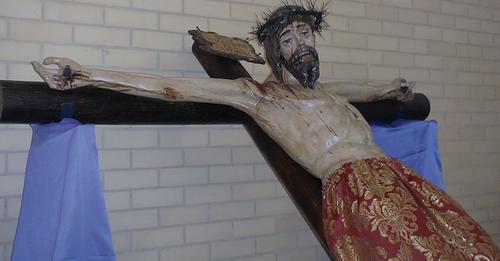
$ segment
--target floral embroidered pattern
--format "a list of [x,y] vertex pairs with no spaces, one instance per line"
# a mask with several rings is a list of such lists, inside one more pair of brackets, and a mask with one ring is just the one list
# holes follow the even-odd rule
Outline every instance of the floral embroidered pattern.
[[388,157],[354,161],[346,164],[332,174],[323,185],[323,221],[328,245],[337,260],[385,260],[394,261],[417,260],[473,260],[500,261],[500,252],[486,233],[459,205],[444,192],[424,180],[415,172],[398,161]]

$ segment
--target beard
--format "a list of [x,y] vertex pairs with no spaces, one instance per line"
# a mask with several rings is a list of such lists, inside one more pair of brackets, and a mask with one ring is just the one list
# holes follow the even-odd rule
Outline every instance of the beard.
[[284,62],[285,68],[298,80],[300,84],[307,88],[313,89],[318,78],[320,74],[319,64],[319,60],[317,51],[312,47],[304,45],[294,52],[290,58]]

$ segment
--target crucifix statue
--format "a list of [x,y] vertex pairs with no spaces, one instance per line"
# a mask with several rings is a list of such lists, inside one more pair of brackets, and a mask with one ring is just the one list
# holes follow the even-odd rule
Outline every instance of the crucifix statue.
[[37,62],[33,62],[34,69],[53,89],[68,90],[91,85],[123,93],[172,101],[186,101],[222,104],[234,107],[246,113],[298,163],[316,177],[322,180],[323,206],[322,214],[324,231],[330,254],[339,260],[499,260],[500,253],[485,231],[448,195],[420,177],[417,173],[397,160],[386,156],[374,142],[370,128],[361,114],[349,102],[389,99],[412,100],[414,83],[398,78],[387,84],[377,84],[369,82],[347,82],[319,83],[319,57],[315,47],[315,34],[326,26],[324,7],[318,8],[310,4],[306,6],[298,5],[285,5],[275,10],[257,24],[254,33],[259,43],[263,45],[271,73],[262,84],[246,77],[234,80],[216,79],[166,78],[161,76],[84,68],[74,61],[65,58],[49,57],[42,62],[46,65],[56,64],[59,68],[55,73]]

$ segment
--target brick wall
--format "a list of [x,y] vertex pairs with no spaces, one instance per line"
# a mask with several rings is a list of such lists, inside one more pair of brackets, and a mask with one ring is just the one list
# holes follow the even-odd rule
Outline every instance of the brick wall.
[[[120,260],[229,260],[240,261],[327,260],[324,253],[241,126],[97,126],[97,135],[101,168],[115,247]],[[355,0],[349,1],[331,1],[330,28],[318,40],[322,66],[322,80],[355,79],[389,80],[399,76],[418,81],[417,91],[425,93],[432,101],[431,118],[440,122],[440,144],[447,189],[500,244],[500,3],[495,0]],[[0,79],[21,80],[39,80],[27,62],[51,55],[68,56],[87,66],[118,70],[148,72],[169,76],[207,77],[190,52],[191,40],[185,31],[196,26],[232,36],[247,37],[256,13],[278,4],[278,0],[76,0],[70,1],[0,0]],[[19,210],[27,153],[31,132],[27,125],[0,125],[0,260],[9,260]],[[267,74],[267,67],[244,64],[258,80]]]

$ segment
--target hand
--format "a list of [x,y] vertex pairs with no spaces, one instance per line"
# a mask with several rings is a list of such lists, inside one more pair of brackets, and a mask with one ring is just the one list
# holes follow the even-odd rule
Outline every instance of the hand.
[[66,58],[56,57],[47,57],[43,62],[44,65],[50,65],[54,64],[58,66],[58,70],[54,73],[46,67],[39,63],[35,61],[31,63],[34,69],[49,86],[50,88],[58,90],[68,90],[92,84],[90,82],[91,76],[90,72],[74,61],[70,59]]
[[402,78],[396,78],[396,79],[392,81],[390,85],[379,99],[395,99],[402,102],[408,102],[414,99],[414,95],[413,90],[415,85],[415,81],[409,82]]

